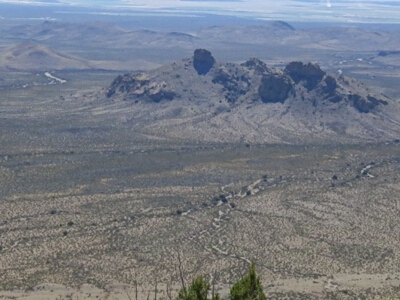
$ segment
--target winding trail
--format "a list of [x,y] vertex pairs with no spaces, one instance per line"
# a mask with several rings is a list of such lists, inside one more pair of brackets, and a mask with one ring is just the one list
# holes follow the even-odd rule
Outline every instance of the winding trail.
[[52,73],[46,72],[45,71],[45,76],[49,78],[57,81],[61,83],[62,84],[67,82],[67,81],[56,77],[52,75],[50,74]]

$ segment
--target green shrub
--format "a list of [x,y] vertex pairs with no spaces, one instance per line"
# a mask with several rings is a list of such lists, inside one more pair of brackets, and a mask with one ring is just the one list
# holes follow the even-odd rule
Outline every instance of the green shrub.
[[260,277],[257,276],[254,263],[252,263],[250,267],[247,275],[233,285],[230,291],[230,300],[266,300],[266,296],[264,292],[260,281]]
[[[196,278],[188,288],[189,289],[182,288],[179,292],[177,299],[178,300],[205,300],[209,299],[207,298],[210,288],[210,284],[204,281],[204,278],[201,276]],[[220,300],[218,292],[217,294],[212,297],[212,300]]]

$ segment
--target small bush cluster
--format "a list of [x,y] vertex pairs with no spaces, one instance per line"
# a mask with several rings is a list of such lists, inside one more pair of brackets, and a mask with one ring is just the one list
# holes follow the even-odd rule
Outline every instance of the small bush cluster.
[[[260,278],[256,273],[254,262],[250,267],[248,271],[247,275],[233,285],[230,291],[230,300],[266,300],[266,296],[263,290]],[[200,276],[193,280],[191,284],[188,288],[183,287],[179,292],[176,300],[208,300],[208,296],[210,289],[210,284],[206,282],[202,276]],[[219,294],[213,292],[211,296],[211,300],[219,300],[220,298]]]

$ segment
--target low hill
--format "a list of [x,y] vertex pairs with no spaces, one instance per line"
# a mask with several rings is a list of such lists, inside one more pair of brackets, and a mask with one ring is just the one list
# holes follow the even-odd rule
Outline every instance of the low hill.
[[25,42],[8,49],[2,53],[0,53],[0,69],[12,70],[33,71],[62,70],[77,70],[92,69],[115,70],[149,70],[160,66],[161,65],[144,60],[134,58],[128,61],[100,60],[96,61],[92,60],[86,60],[81,58],[57,51],[49,47],[29,42]]
[[400,130],[399,103],[381,94],[377,94],[356,79],[328,74],[315,63],[290,62],[284,69],[269,68],[264,62],[254,58],[241,64],[217,62],[209,51],[197,49],[193,57],[160,68],[147,73],[127,74],[117,77],[107,91],[107,97],[114,103],[118,101],[132,103],[126,111],[126,118],[153,134],[176,138],[225,142],[244,141],[260,143],[281,143],[328,142],[341,141],[345,142],[387,140],[398,138]]
[[37,71],[42,70],[82,69],[86,69],[90,68],[89,62],[83,59],[59,52],[45,46],[36,44],[35,43],[25,42],[9,49],[0,55],[0,68],[4,69],[21,70],[33,70]]

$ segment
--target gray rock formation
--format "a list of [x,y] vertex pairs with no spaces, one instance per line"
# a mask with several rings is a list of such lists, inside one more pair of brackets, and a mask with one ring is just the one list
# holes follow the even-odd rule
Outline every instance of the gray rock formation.
[[285,75],[275,74],[270,74],[262,77],[261,83],[258,89],[258,92],[261,98],[264,103],[273,103],[284,102],[288,98],[290,93],[293,93],[294,89],[294,84],[290,77]]
[[225,70],[219,69],[216,74],[212,80],[212,83],[222,85],[224,89],[223,90],[226,100],[230,103],[235,103],[241,95],[245,95],[249,90],[250,84],[250,79],[246,76],[242,74],[241,76],[238,74],[232,74]]
[[128,74],[117,77],[106,92],[108,97],[118,106],[118,101],[124,106],[125,120],[132,120],[145,132],[174,138],[226,142],[246,140],[263,143],[268,142],[302,143],[306,141],[353,141],[360,139],[373,140],[397,137],[400,130],[400,105],[383,95],[373,92],[354,78],[326,74],[318,65],[311,63],[292,62],[283,70],[268,67],[264,62],[254,58],[240,64],[215,62],[208,50],[196,50],[194,57],[170,64],[151,71],[146,74]]
[[381,104],[386,105],[388,105],[388,102],[383,100],[378,100],[377,98],[370,96],[363,96],[355,94],[349,95],[349,99],[353,102],[354,107],[360,112],[364,113],[368,113],[372,110],[377,106]]
[[324,71],[322,71],[318,65],[310,62],[306,64],[296,61],[288,64],[285,69],[284,72],[292,78],[295,83],[299,83],[301,81],[307,82],[306,86],[308,90],[315,88],[316,86],[326,74]]
[[213,66],[215,62],[215,60],[210,51],[203,49],[196,49],[194,53],[193,61],[193,65],[195,69],[199,75],[204,75],[208,73]]
[[137,74],[126,74],[122,76],[120,75],[114,80],[107,92],[108,99],[117,93],[130,95],[131,97],[148,99],[156,103],[162,100],[172,100],[176,96],[175,92],[168,88],[166,82],[151,82],[146,74],[139,73]]
[[254,70],[256,74],[260,75],[268,73],[272,72],[271,71],[264,62],[263,62],[257,58],[251,58],[241,65],[249,69]]
[[[238,106],[244,103],[286,103],[289,99],[291,103],[311,103],[314,109],[331,106],[331,109],[337,109],[336,104],[351,106],[363,113],[369,113],[379,106],[383,106],[388,104],[384,97],[373,95],[355,80],[347,77],[337,77],[327,74],[315,63],[309,63],[305,64],[297,61],[289,63],[283,71],[267,67],[265,63],[256,58],[252,58],[241,64],[223,63],[217,63],[209,51],[202,49],[197,49],[194,53],[193,60],[189,59],[153,71],[148,74],[127,74],[118,76],[113,82],[107,92],[107,97],[129,99],[137,101],[152,102],[157,103],[166,100],[181,99],[190,101],[194,103],[208,103],[209,107],[229,107]],[[194,69],[189,66],[193,62]]]

